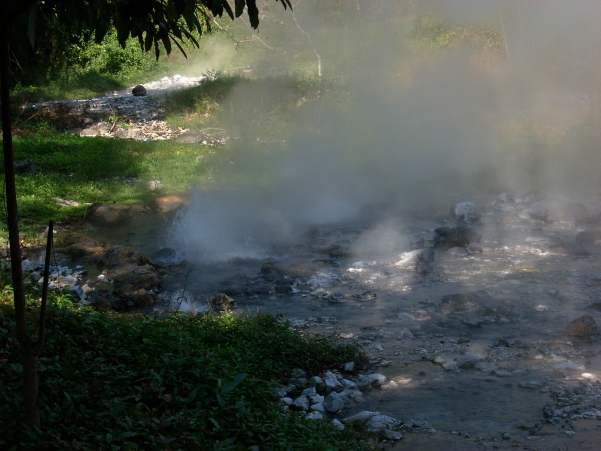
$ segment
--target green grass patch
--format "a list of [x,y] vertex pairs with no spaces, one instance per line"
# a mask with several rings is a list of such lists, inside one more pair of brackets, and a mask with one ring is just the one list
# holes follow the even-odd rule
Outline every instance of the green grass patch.
[[200,85],[172,93],[168,96],[166,106],[167,120],[171,126],[199,129],[217,127],[222,127],[226,124],[248,128],[258,128],[264,131],[277,132],[293,121],[297,114],[310,105],[341,87],[339,81],[309,76],[296,76],[268,77],[257,79],[252,79],[236,75],[209,74],[209,78]]
[[4,450],[16,445],[20,449],[108,449],[299,450],[358,450],[356,433],[337,430],[328,423],[307,420],[300,414],[282,414],[273,391],[291,369],[298,368],[313,372],[359,358],[359,349],[348,345],[340,345],[322,337],[300,334],[273,316],[264,315],[238,318],[229,314],[193,316],[179,314],[153,318],[140,315],[119,316],[66,306],[52,308],[48,320],[47,344],[40,358],[42,421],[42,431],[29,431],[22,426],[20,417],[22,371],[19,361],[19,347],[13,333],[14,321],[8,300],[0,302],[0,390],[0,445]]
[[[48,133],[14,138],[15,160],[29,158],[35,161],[35,173],[17,174],[16,178],[20,217],[36,221],[60,220],[75,215],[79,215],[85,210],[85,206],[69,208],[59,206],[52,199],[57,198],[78,202],[82,205],[95,202],[128,204],[151,201],[158,196],[172,194],[187,194],[193,185],[200,186],[206,183],[211,174],[210,156],[215,152],[215,148],[164,141],[140,142],[101,138],[84,138],[53,133]],[[162,186],[153,192],[147,188],[148,181],[159,180]]]

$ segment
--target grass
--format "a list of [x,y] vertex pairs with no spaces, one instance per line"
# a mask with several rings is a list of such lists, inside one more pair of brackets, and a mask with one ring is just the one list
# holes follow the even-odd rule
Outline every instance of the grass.
[[254,128],[271,135],[281,135],[304,108],[327,95],[334,96],[335,88],[339,92],[343,88],[337,80],[300,75],[293,75],[255,79],[234,75],[209,74],[209,78],[200,85],[175,92],[167,98],[166,110],[168,123],[173,126],[198,129],[214,127],[223,127],[223,123],[238,128]]
[[[216,150],[211,147],[176,143],[163,141],[143,142],[118,140],[105,138],[83,138],[50,132],[15,138],[14,144],[15,160],[30,158],[35,161],[35,173],[17,174],[17,188],[20,216],[25,219],[38,222],[45,222],[49,220],[63,220],[71,216],[80,216],[85,210],[85,203],[125,203],[148,202],[161,195],[174,194],[187,194],[193,185],[200,186],[206,183],[211,175],[210,157]],[[81,207],[62,207],[53,202],[53,197],[79,202]],[[160,190],[150,191],[147,187],[147,182],[160,179],[161,185]]]
[[[6,290],[0,299],[0,448],[5,449],[37,450],[42,449],[95,449],[132,450],[137,449],[268,450],[358,450],[358,435],[352,431],[339,431],[328,423],[306,420],[302,415],[281,413],[274,391],[291,369],[300,368],[313,373],[358,358],[359,352],[356,347],[338,345],[324,338],[300,334],[275,317],[265,315],[237,318],[229,314],[193,316],[178,314],[152,318],[140,315],[119,316],[74,307],[62,300],[50,310],[46,347],[40,361],[43,431],[30,431],[22,426],[20,414],[22,369],[19,362],[19,347],[14,334],[13,313]],[[28,299],[33,318],[38,314],[35,300]]]

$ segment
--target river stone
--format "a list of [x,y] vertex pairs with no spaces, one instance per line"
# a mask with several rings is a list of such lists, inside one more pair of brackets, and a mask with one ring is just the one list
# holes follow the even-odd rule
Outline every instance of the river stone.
[[110,226],[124,222],[132,217],[132,209],[130,206],[117,204],[109,204],[93,203],[86,212],[85,218],[91,222],[99,225]]
[[472,243],[479,243],[482,237],[481,234],[471,227],[465,225],[461,225],[456,227],[442,227],[434,230],[433,242],[433,246],[437,248],[449,249],[455,247],[467,247]]
[[458,313],[475,313],[481,310],[481,306],[473,300],[473,298],[467,295],[457,293],[443,296],[440,303],[437,307],[437,311],[445,316],[448,315]]
[[306,411],[308,410],[310,405],[308,397],[305,395],[301,395],[294,400],[291,406],[291,408],[296,409],[294,410]]
[[325,408],[328,412],[334,413],[338,412],[343,409],[345,405],[345,401],[344,397],[341,393],[333,392],[326,396],[323,404]]
[[458,223],[463,224],[472,224],[477,223],[480,219],[480,215],[476,206],[474,202],[467,201],[457,203],[451,210],[452,214],[451,216],[455,217]]
[[574,320],[567,325],[565,332],[565,334],[569,336],[590,337],[598,334],[598,328],[597,324],[593,318],[589,315],[585,315],[581,317]]
[[132,90],[132,91],[133,96],[146,96],[147,92],[145,87],[142,85],[136,85]]
[[386,429],[395,429],[401,425],[401,421],[385,415],[380,414],[380,412],[366,411],[362,411],[343,420],[343,423],[350,424],[362,424],[368,432],[380,432]]
[[546,222],[569,221],[583,221],[589,218],[589,214],[586,208],[582,203],[571,202],[540,201],[542,202],[536,202],[530,205],[527,211],[529,216],[534,219]]
[[339,392],[343,390],[343,385],[335,378],[330,377],[324,380],[325,386],[324,390],[326,394],[333,392]]

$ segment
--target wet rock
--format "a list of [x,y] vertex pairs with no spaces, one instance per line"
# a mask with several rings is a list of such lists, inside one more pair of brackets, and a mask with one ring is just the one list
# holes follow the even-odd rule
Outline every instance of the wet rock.
[[542,201],[540,202],[536,202],[530,205],[527,211],[528,215],[533,219],[539,220],[545,222],[572,221],[583,221],[590,217],[585,205],[574,202],[564,202]]
[[223,293],[221,293],[216,296],[210,299],[210,305],[214,308],[218,310],[225,311],[233,309],[236,305],[236,301],[234,299]]
[[466,201],[468,202],[460,202],[455,205],[451,210],[451,216],[454,217],[458,224],[463,224],[467,225],[472,224],[477,224],[480,220],[481,215],[480,215],[476,206],[474,202]]
[[590,337],[599,334],[597,323],[590,315],[585,315],[581,317],[574,320],[567,325],[565,332],[565,334],[569,336],[586,337]]
[[90,206],[86,212],[85,217],[86,219],[95,224],[106,226],[112,226],[127,221],[132,217],[133,213],[131,206],[116,204],[107,204],[95,203]]
[[601,239],[601,230],[586,230],[578,233],[575,238],[576,243],[583,245],[589,245],[600,239]]
[[459,294],[457,293],[443,296],[440,303],[437,307],[438,312],[446,316],[457,313],[475,313],[481,310],[481,306],[472,297],[464,294]]
[[433,246],[436,248],[449,249],[455,247],[460,247],[469,248],[470,243],[479,243],[482,237],[474,228],[463,225],[455,227],[444,227],[435,229],[433,239]]
[[142,85],[136,85],[132,90],[132,91],[133,96],[146,96],[147,92],[145,87]]
[[332,413],[336,413],[340,411],[344,408],[346,403],[344,394],[337,392],[332,392],[326,396],[324,402],[324,406],[327,411]]
[[23,159],[15,161],[14,162],[14,171],[17,173],[31,173],[35,172],[35,164],[33,159]]
[[113,268],[120,265],[125,265],[133,255],[135,251],[131,248],[123,246],[116,245],[110,247],[105,251],[100,260],[99,264],[108,268]]
[[154,209],[162,214],[166,214],[173,213],[177,211],[188,204],[187,200],[181,197],[174,195],[170,195],[155,199],[153,203]]
[[400,267],[405,267],[414,269],[419,274],[424,274],[432,272],[435,255],[435,251],[430,248],[424,248],[406,252],[400,255],[400,260],[395,263],[395,266]]

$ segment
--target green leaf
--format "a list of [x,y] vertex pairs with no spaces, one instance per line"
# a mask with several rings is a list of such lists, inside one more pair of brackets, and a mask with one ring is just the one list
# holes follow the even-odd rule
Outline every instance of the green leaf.
[[191,403],[196,397],[198,392],[198,388],[195,388],[184,400],[184,402],[186,405]]
[[233,380],[227,384],[225,384],[221,390],[221,394],[226,394],[232,391],[243,381],[246,376],[246,374],[242,373],[240,373],[235,376]]
[[238,17],[242,14],[244,9],[246,5],[246,0],[235,0],[235,16]]

